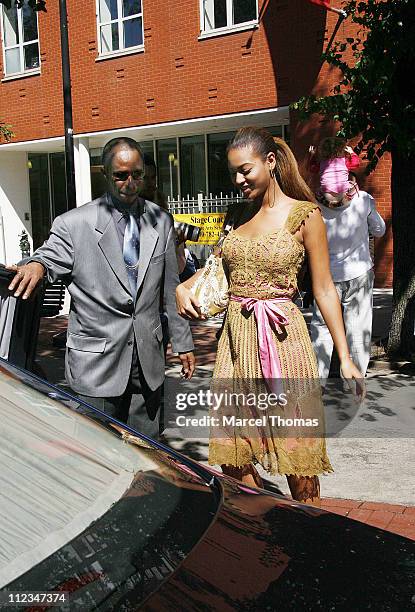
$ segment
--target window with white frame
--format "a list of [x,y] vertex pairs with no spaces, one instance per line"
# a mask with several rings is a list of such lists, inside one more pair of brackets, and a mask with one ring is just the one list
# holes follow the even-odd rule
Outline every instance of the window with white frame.
[[202,32],[220,31],[239,28],[245,26],[257,24],[258,14],[258,0],[201,0],[202,22]]
[[101,55],[116,53],[143,46],[143,30],[142,7],[141,0],[98,0],[98,15],[99,47]]
[[4,72],[6,76],[26,73],[32,71],[38,71],[40,66],[39,51],[38,25],[37,14],[28,4],[28,0],[24,0],[22,8],[17,8],[13,2],[11,8],[2,7],[2,20],[1,18],[4,62]]

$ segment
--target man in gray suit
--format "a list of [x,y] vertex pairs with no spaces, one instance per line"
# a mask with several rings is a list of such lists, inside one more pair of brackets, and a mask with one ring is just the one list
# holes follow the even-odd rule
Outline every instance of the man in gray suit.
[[131,138],[116,138],[107,143],[103,152],[103,164],[109,192],[90,203],[67,212],[55,219],[48,239],[24,265],[10,267],[17,272],[9,288],[15,291],[14,295],[27,299],[45,274],[51,283],[61,278],[66,284],[71,297],[65,364],[66,378],[72,389],[81,397],[98,408],[152,436],[158,435],[161,391],[165,373],[165,367],[159,311],[160,300],[164,299],[169,318],[169,326],[173,351],[179,354],[183,377],[191,378],[195,366],[192,337],[188,323],[177,314],[175,302],[175,288],[179,282],[178,278],[173,221],[171,215],[155,204],[138,196],[143,176],[143,156],[139,145]]

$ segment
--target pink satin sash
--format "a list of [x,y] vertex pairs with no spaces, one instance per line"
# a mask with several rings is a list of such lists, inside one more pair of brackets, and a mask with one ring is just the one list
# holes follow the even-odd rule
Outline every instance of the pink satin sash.
[[282,391],[281,386],[278,382],[282,375],[279,357],[271,329],[272,328],[278,333],[283,332],[283,328],[289,324],[289,320],[281,308],[279,308],[278,303],[292,301],[287,297],[283,297],[263,300],[255,298],[242,297],[231,295],[230,300],[241,303],[241,310],[245,310],[249,312],[253,311],[256,319],[260,362],[263,375],[265,379],[269,381],[268,386],[275,387],[270,390],[279,393]]

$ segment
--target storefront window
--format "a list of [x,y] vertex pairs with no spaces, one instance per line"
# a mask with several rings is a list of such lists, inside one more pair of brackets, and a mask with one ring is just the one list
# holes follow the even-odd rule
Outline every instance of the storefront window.
[[177,146],[177,139],[175,138],[157,140],[157,161],[156,161],[158,169],[158,187],[164,194],[172,199],[176,198],[178,194],[178,172],[179,168]]
[[[226,149],[235,132],[230,131],[205,135],[201,134],[176,138],[139,141],[143,153],[156,161],[159,190],[167,197],[175,200],[179,195],[184,198],[188,197],[197,198],[198,193],[217,195],[230,196],[238,194],[238,190],[233,186],[228,169]],[[101,162],[102,148],[90,149],[91,169],[91,183],[93,199],[102,195],[106,190],[106,183],[101,171]],[[264,128],[275,137],[284,137],[287,141],[288,131],[288,126],[278,125]],[[208,160],[206,160],[205,147],[206,139]],[[154,157],[154,148],[157,154]],[[208,171],[208,182],[206,175]],[[179,141],[179,151],[177,146]]]
[[192,197],[196,197],[199,192],[205,193],[206,189],[205,147],[205,137],[201,135],[180,138],[180,157],[181,179],[181,195],[184,197],[188,196]]
[[64,153],[56,153],[49,154],[30,154],[28,159],[32,225],[33,245],[35,249],[42,245],[48,237],[53,220],[59,215],[67,211],[65,160]]
[[283,130],[281,124],[280,126],[276,126],[268,127],[265,129],[273,135],[271,136],[283,138]]
[[139,145],[144,155],[148,155],[152,159],[154,160],[154,142],[153,140],[150,140],[146,141],[142,141],[138,142]]
[[236,190],[232,183],[228,169],[226,149],[229,142],[233,136],[235,132],[222,132],[224,133],[208,134],[208,151],[209,173],[209,192],[213,195],[231,195],[236,193]]

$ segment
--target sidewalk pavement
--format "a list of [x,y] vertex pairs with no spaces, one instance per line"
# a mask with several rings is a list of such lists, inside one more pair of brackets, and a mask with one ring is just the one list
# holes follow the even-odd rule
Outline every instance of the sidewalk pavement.
[[[415,428],[415,372],[410,364],[390,362],[384,354],[380,341],[387,337],[392,307],[391,290],[375,290],[372,357],[367,376],[368,396],[365,402],[353,416],[348,426],[335,436],[327,439],[328,452],[335,472],[321,477],[323,507],[331,511],[399,534],[415,540],[415,473],[413,457],[413,436]],[[64,349],[57,349],[52,344],[52,335],[66,328],[67,317],[59,316],[42,320],[37,351],[37,361],[46,378],[59,385],[65,386],[63,365]],[[193,322],[192,327],[198,364],[195,382],[210,378],[212,372],[217,344],[215,336],[221,320],[210,320],[205,322]],[[202,463],[207,461],[208,439],[182,439],[178,429],[167,429],[165,433],[168,444]],[[285,478],[281,476],[272,477],[262,472],[267,488],[289,494]],[[169,353],[167,363],[167,376],[177,380],[180,368],[176,357]],[[310,319],[310,311],[304,311],[306,321]]]

